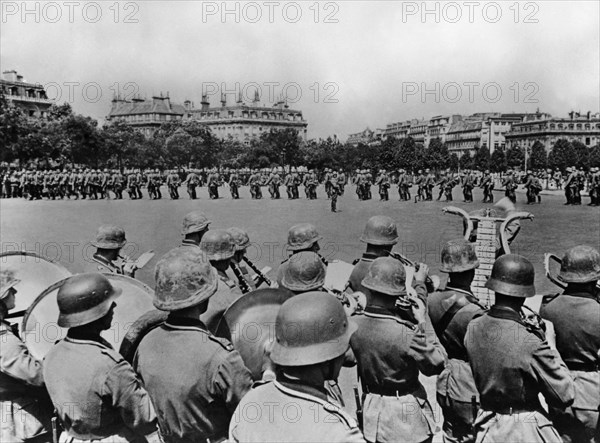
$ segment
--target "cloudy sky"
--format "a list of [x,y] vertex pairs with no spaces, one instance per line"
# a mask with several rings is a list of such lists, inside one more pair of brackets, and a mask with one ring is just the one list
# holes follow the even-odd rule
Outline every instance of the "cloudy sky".
[[103,121],[115,91],[129,98],[134,92],[146,97],[169,92],[172,101],[192,100],[199,107],[203,88],[214,107],[219,105],[220,92],[226,92],[229,103],[236,101],[236,91],[242,91],[246,102],[251,100],[257,85],[261,90],[261,103],[271,104],[285,93],[292,108],[303,110],[311,138],[337,134],[341,139],[366,127],[377,128],[396,121],[453,113],[532,111],[539,109],[563,117],[571,110],[599,112],[600,102],[600,1],[551,1],[527,2],[359,2],[202,2],[198,1],[98,2],[30,2],[2,1],[2,21],[0,29],[1,69],[16,69],[27,81],[45,84],[51,97],[71,102],[76,111]]

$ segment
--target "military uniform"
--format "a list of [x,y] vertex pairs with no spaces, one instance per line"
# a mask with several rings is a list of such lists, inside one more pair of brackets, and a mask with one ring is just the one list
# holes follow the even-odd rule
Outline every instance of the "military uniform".
[[225,272],[217,271],[219,279],[218,284],[217,291],[211,298],[207,310],[200,318],[211,332],[215,332],[219,322],[227,308],[235,301],[243,295],[243,294],[239,287],[229,278]]
[[228,183],[230,188],[231,195],[233,199],[239,199],[239,193],[240,179],[237,173],[238,172],[233,171],[230,175]]
[[553,323],[556,336],[556,347],[574,379],[575,387],[575,400],[572,406],[565,410],[555,408],[551,409],[550,413],[554,423],[564,440],[576,442],[591,441],[599,422],[600,390],[600,364],[597,353],[600,348],[600,299],[598,294],[571,291],[567,290],[563,295],[545,297],[539,314]]
[[[172,443],[217,441],[226,437],[230,419],[238,403],[250,388],[252,381],[250,372],[245,366],[238,352],[234,350],[229,341],[212,335],[201,321],[173,316],[169,317],[163,324],[149,332],[141,341],[134,360],[134,365],[151,397],[156,408],[162,437],[168,443]],[[215,300],[211,299],[209,305]]]
[[434,433],[435,423],[432,410],[427,398],[425,390],[419,381],[419,372],[427,376],[438,374],[443,370],[446,359],[446,355],[429,324],[426,330],[427,334],[419,331],[414,323],[402,317],[397,311],[393,311],[377,306],[367,305],[363,314],[352,317],[359,328],[351,338],[350,343],[358,364],[358,371],[364,397],[363,412],[363,430],[366,440],[372,442],[417,442],[430,441]]
[[355,420],[342,410],[340,406],[329,398],[324,388],[284,380],[267,383],[252,389],[240,402],[231,420],[229,431],[229,440],[233,442],[262,442],[266,441],[311,442],[365,442]]
[[123,267],[123,263],[110,261],[101,256],[97,254],[94,254],[89,261],[86,261],[85,268],[84,272],[89,272],[112,273],[117,274],[124,275]]
[[484,197],[483,202],[486,203],[493,203],[493,190],[494,184],[492,178],[489,174],[485,174],[482,179],[482,181],[479,188],[483,188]]
[[464,202],[473,202],[473,198],[472,191],[474,186],[474,182],[472,174],[468,171],[463,178],[462,183]]
[[360,291],[364,293],[367,299],[367,305],[370,300],[370,290],[364,287],[361,282],[368,272],[369,268],[371,264],[378,256],[374,254],[364,253],[360,259],[355,260],[354,264],[354,268],[349,278],[348,287],[354,292]]
[[560,442],[560,438],[544,411],[538,399],[538,393],[542,394],[549,406],[561,408],[569,406],[573,401],[574,396],[573,381],[564,363],[556,351],[551,349],[542,333],[523,322],[519,313],[508,307],[493,305],[487,314],[472,321],[468,326],[464,342],[477,389],[480,394],[481,409],[475,423],[478,442],[495,441]]
[[156,432],[156,416],[150,398],[129,363],[103,339],[91,339],[70,329],[66,337],[53,347],[46,355],[43,372],[47,387],[64,429],[60,442],[77,442],[83,440],[114,442],[130,442]]

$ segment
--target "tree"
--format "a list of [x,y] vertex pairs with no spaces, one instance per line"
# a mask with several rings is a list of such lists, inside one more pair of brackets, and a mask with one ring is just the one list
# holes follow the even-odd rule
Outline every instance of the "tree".
[[481,146],[476,152],[473,158],[473,168],[483,171],[488,170],[490,166],[490,162],[491,158],[489,149],[485,146]]
[[582,167],[587,169],[589,166],[589,159],[590,151],[588,147],[579,141],[575,140],[571,144],[575,162],[574,161],[574,165],[578,168]]
[[527,167],[529,169],[535,170],[546,169],[548,162],[548,158],[545,147],[540,141],[536,141],[533,145],[531,149],[529,160]]
[[589,167],[600,167],[600,144],[596,145],[590,149],[589,158]]
[[509,168],[514,168],[523,167],[525,158],[525,155],[523,149],[517,146],[509,148],[506,152],[506,163]]
[[496,172],[500,172],[505,171],[507,166],[506,163],[506,157],[504,151],[500,149],[495,149],[491,156],[490,163],[490,167],[491,171]]
[[473,163],[470,151],[467,150],[460,158],[459,161],[459,165],[461,169],[471,169],[473,164]]
[[563,139],[558,139],[554,145],[548,157],[548,162],[550,167],[554,168],[558,168],[563,172],[567,167],[572,166],[576,163],[576,159],[573,152],[571,144],[567,140]]
[[452,153],[449,158],[449,165],[448,163],[449,168],[453,171],[457,171],[459,167],[459,159],[456,153]]
[[395,155],[395,163],[398,167],[415,171],[423,168],[423,162],[424,150],[422,145],[416,143],[412,137],[408,137],[401,140]]
[[436,138],[431,140],[427,149],[426,150],[425,162],[425,166],[435,170],[447,169],[450,156],[448,149],[445,144],[441,142],[440,138]]

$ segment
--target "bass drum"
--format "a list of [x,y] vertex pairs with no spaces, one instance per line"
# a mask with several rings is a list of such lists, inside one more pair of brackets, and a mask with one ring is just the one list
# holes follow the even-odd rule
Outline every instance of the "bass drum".
[[20,281],[15,287],[17,294],[15,298],[15,307],[13,311],[24,311],[28,309],[41,292],[53,284],[73,275],[73,274],[60,264],[52,261],[32,252],[20,251],[9,251],[0,254],[0,269],[14,272],[14,277]]
[[262,379],[264,351],[267,344],[275,340],[275,320],[280,307],[285,301],[294,295],[291,291],[281,288],[265,288],[249,292],[234,302],[227,310],[217,326],[216,335],[230,340],[233,346],[240,354],[246,366],[250,371],[254,380]]
[[[57,323],[59,312],[57,301],[57,294],[59,289],[66,280],[64,279],[46,288],[35,300],[27,310],[23,319],[21,331],[22,337],[31,353],[38,359],[43,359],[52,346],[66,335],[67,329],[59,327]],[[139,281],[126,276],[115,274],[102,274],[107,277],[113,286],[122,289],[122,295],[117,298],[112,325],[110,329],[102,332],[102,336],[112,345],[115,350],[119,349],[130,328],[138,318],[149,311],[154,310],[153,303],[154,292],[150,287]]]

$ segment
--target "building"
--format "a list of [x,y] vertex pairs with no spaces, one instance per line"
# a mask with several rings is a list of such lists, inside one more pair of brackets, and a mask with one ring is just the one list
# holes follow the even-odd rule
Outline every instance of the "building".
[[575,112],[569,112],[569,118],[555,118],[545,113],[540,119],[531,119],[521,122],[513,124],[511,130],[505,134],[507,147],[515,147],[528,148],[532,146],[536,141],[540,141],[544,146],[547,152],[550,152],[558,139],[565,139],[569,141],[578,141],[590,148],[600,143],[600,113],[592,114],[589,112],[583,115]]
[[347,144],[354,146],[361,144],[367,145],[375,141],[375,132],[368,127],[362,131],[357,133],[349,134],[348,138],[346,141]]
[[135,98],[131,100],[124,100],[117,97],[113,98],[110,112],[106,118],[108,122],[118,119],[123,121],[141,132],[147,137],[151,137],[153,134],[164,122],[182,119],[186,113],[185,109],[182,105],[171,103],[169,96],[163,96],[161,92],[160,96],[155,96],[150,100]]
[[447,134],[452,124],[463,119],[460,115],[449,115],[447,116],[435,116],[430,119],[428,123],[426,132],[425,137],[425,144],[427,147],[432,140],[438,138],[443,143],[445,143]]
[[429,122],[424,119],[420,120],[416,119],[411,120],[411,124],[407,135],[413,139],[416,143],[425,144],[428,124]]
[[406,138],[411,125],[411,120],[406,121],[387,124],[385,129],[383,131],[382,139],[386,140],[389,138],[393,138],[399,140]]
[[48,109],[54,104],[53,100],[48,99],[43,86],[39,84],[29,83],[20,75],[14,70],[4,71],[0,83],[0,88],[2,93],[10,104],[19,108],[29,117],[46,117]]
[[251,139],[272,130],[295,129],[304,142],[306,139],[308,122],[303,118],[302,111],[290,109],[286,101],[281,99],[272,106],[263,106],[259,105],[260,98],[257,91],[251,104],[243,103],[241,92],[235,104],[228,107],[226,100],[226,95],[222,94],[220,107],[211,107],[207,97],[203,96],[200,109],[194,109],[193,103],[189,101],[184,102],[186,119],[194,119],[208,126],[216,137],[223,139],[232,138],[245,144],[249,144]]
[[487,146],[489,128],[487,121],[476,119],[466,119],[457,121],[451,125],[447,132],[445,142],[450,154],[455,153],[459,158],[468,151],[472,156],[480,146]]

